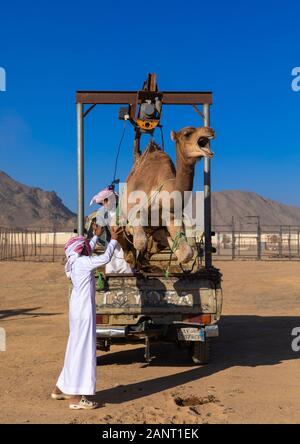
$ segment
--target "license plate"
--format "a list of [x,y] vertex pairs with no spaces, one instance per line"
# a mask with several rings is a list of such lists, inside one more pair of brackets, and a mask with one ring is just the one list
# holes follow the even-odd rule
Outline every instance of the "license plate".
[[189,327],[183,327],[177,330],[178,335],[178,339],[184,341],[202,341],[205,339],[201,337],[204,336],[200,333],[202,333],[201,329]]

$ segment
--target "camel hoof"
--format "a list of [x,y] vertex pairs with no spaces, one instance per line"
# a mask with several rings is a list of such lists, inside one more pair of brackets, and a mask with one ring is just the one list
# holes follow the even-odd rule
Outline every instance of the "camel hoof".
[[177,258],[178,262],[179,263],[183,263],[181,264],[188,263],[193,257],[193,251],[191,247],[186,243],[184,244],[182,244],[179,249],[175,251],[175,254]]

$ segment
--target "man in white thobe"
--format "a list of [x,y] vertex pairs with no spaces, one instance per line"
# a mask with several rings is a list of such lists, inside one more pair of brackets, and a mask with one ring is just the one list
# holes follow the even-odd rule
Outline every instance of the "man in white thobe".
[[70,409],[92,409],[98,407],[97,403],[88,400],[84,395],[94,395],[96,390],[96,318],[95,295],[95,278],[93,272],[96,268],[109,263],[118,244],[117,239],[117,233],[116,229],[111,229],[111,239],[104,254],[97,256],[91,256],[102,229],[98,227],[94,236],[89,243],[83,236],[73,238],[66,244],[65,249],[67,260],[65,271],[72,282],[73,288],[70,300],[69,311],[70,332],[65,357],[64,366],[61,372],[54,390],[50,397],[54,399],[74,399],[70,405]]

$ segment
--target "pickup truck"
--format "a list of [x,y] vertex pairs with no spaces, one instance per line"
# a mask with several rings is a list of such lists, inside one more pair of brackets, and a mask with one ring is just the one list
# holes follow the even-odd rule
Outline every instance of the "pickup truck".
[[222,305],[221,272],[213,267],[208,270],[203,267],[194,272],[184,273],[185,272],[170,273],[168,277],[162,272],[127,274],[108,274],[103,278],[101,274],[101,285],[96,287],[96,319],[97,343],[98,349],[108,351],[112,343],[120,338],[130,341],[137,339],[145,339],[145,361],[151,362],[150,343],[152,339],[176,343],[179,346],[186,346],[194,363],[199,364],[207,363],[209,359],[210,339],[218,336],[218,322],[220,318]]

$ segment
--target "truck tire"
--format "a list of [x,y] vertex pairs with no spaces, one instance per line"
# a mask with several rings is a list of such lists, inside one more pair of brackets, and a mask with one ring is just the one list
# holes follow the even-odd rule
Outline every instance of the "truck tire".
[[208,339],[206,339],[205,342],[199,341],[195,341],[191,342],[190,347],[190,354],[194,364],[199,365],[205,364],[209,362],[210,356],[210,343]]

